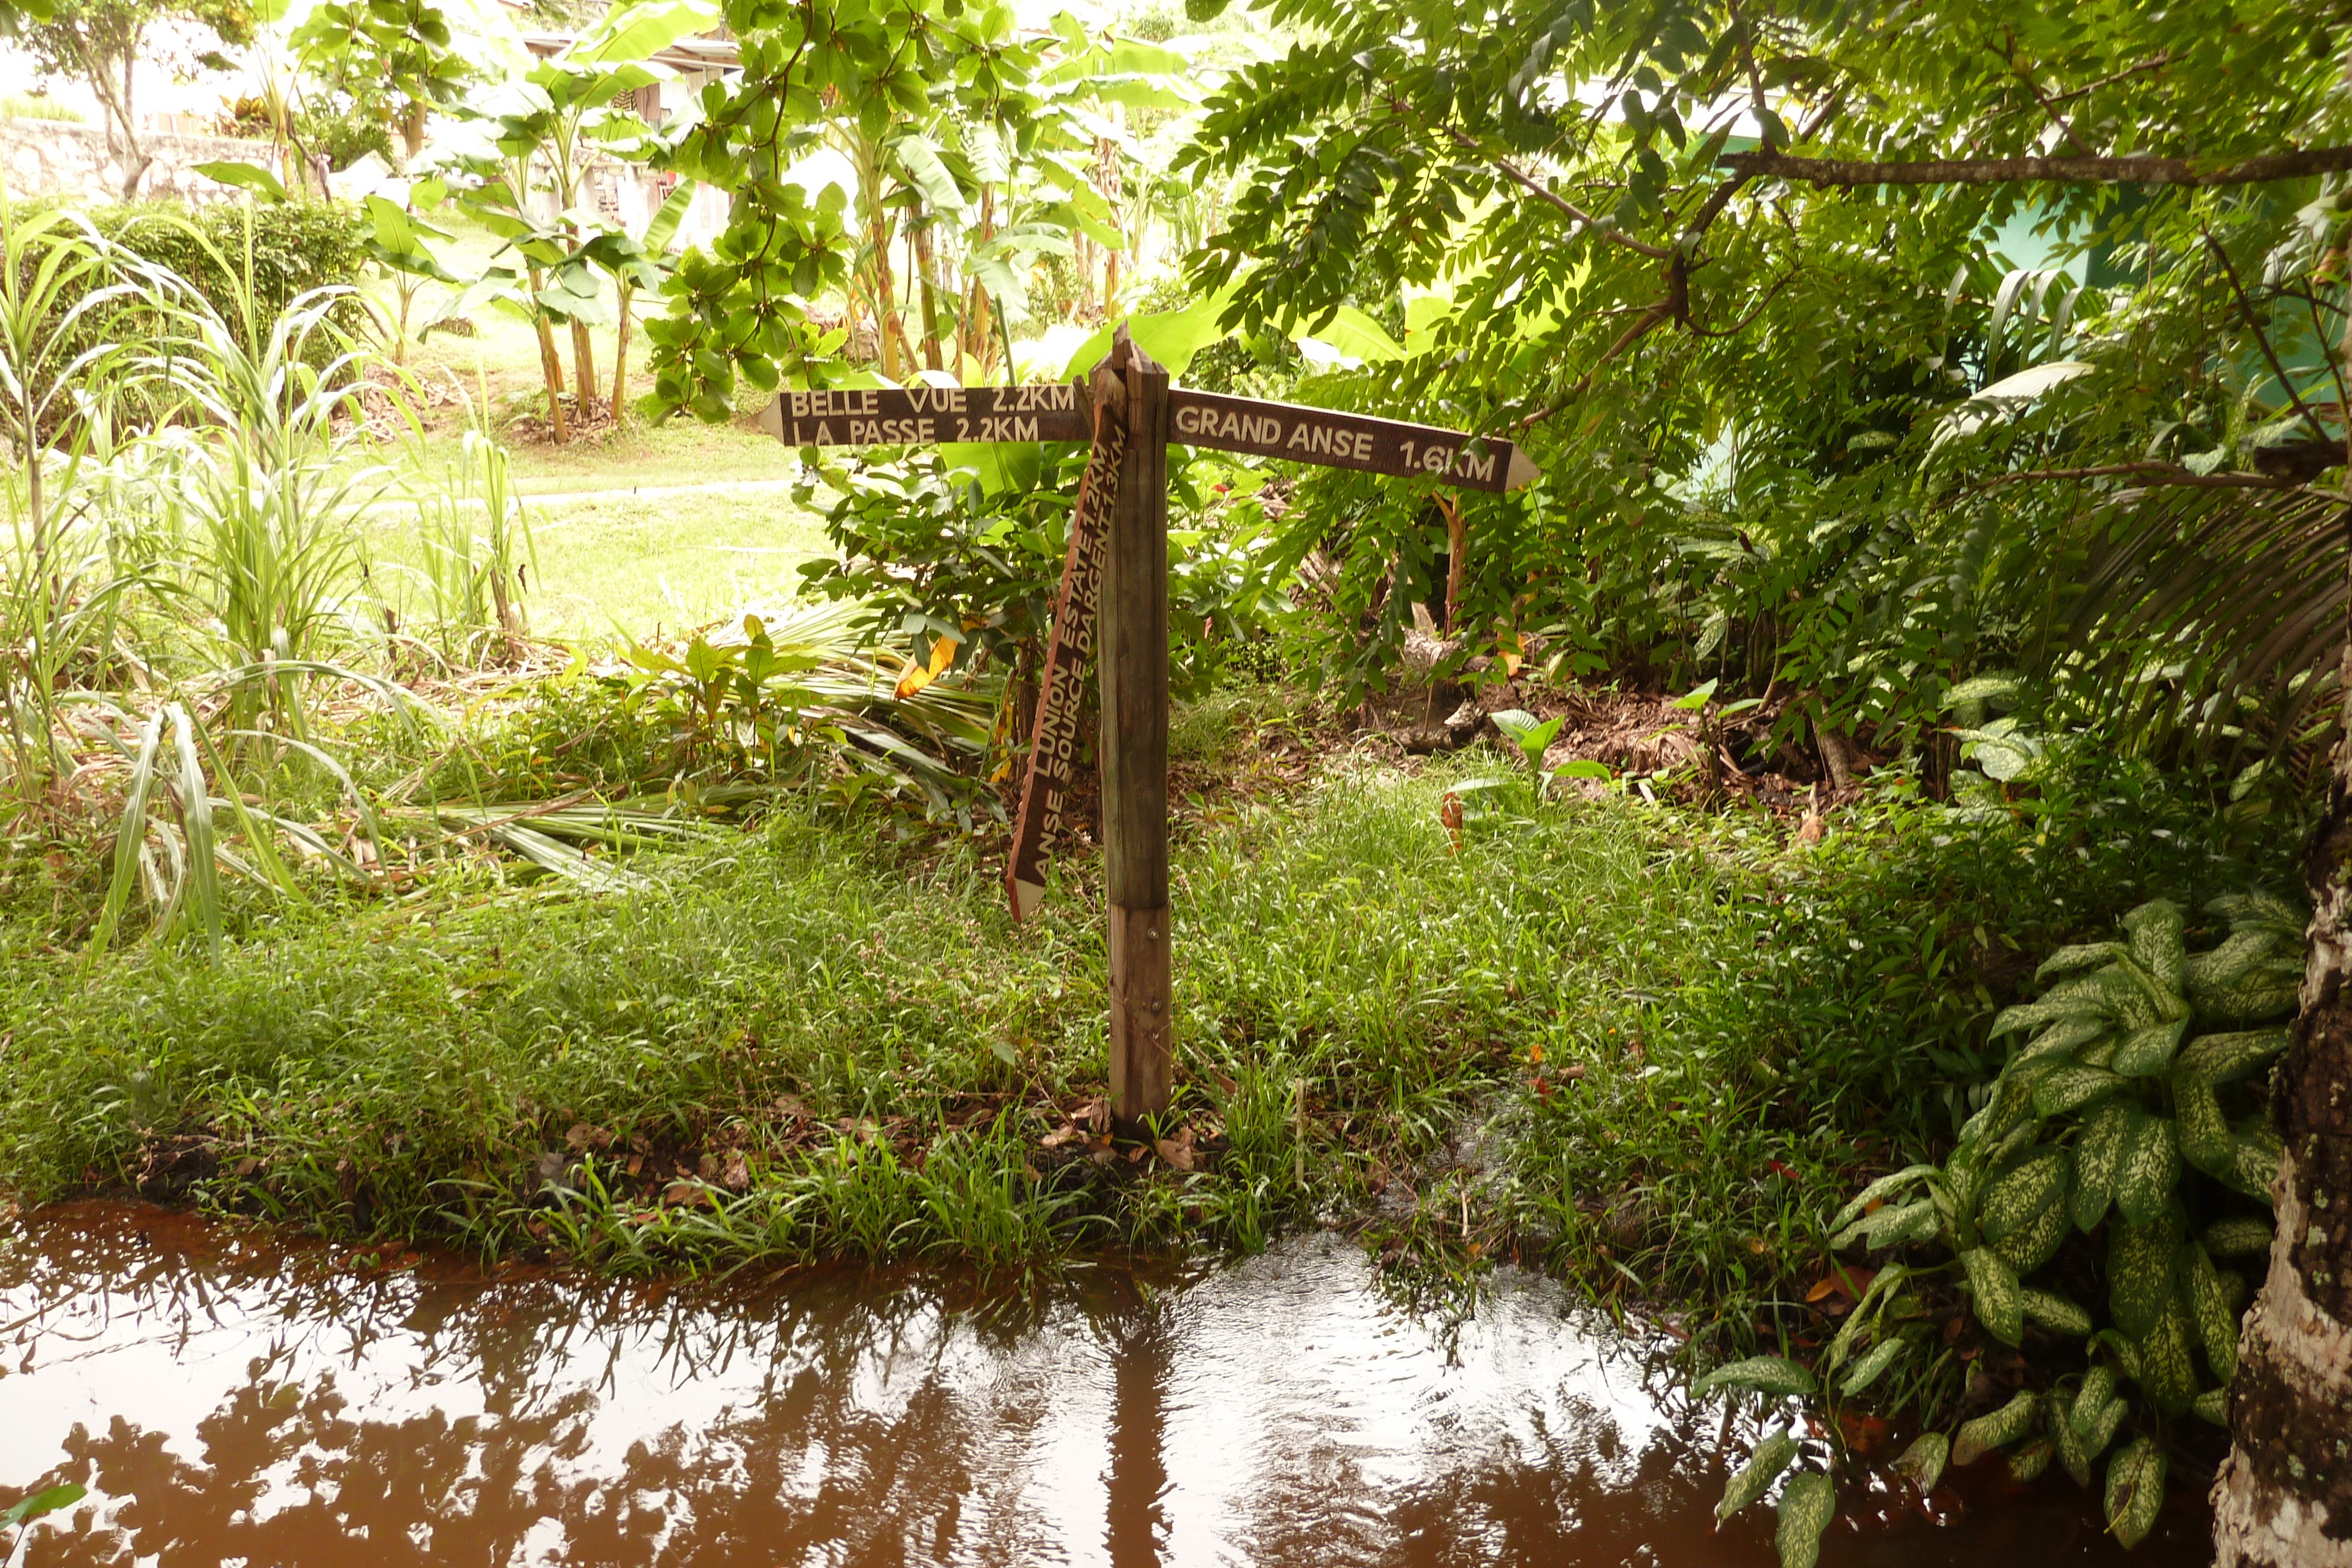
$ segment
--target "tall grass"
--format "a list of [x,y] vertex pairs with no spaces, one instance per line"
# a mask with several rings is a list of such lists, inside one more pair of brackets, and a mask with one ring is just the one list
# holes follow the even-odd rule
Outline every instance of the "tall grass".
[[1513,1255],[1574,1270],[1589,1287],[1701,1298],[1734,1337],[1819,1255],[1820,1224],[1866,1164],[1932,1145],[1964,1109],[1931,1092],[1983,1061],[1981,1030],[2009,981],[2003,928],[2036,949],[2097,925],[2151,884],[2195,892],[2251,873],[2215,855],[2219,826],[2187,792],[2116,808],[2078,858],[2003,828],[1954,832],[1935,809],[1896,803],[1822,849],[1792,847],[1767,822],[1669,815],[1631,804],[1511,803],[1455,852],[1437,810],[1445,782],[1349,762],[1309,796],[1225,811],[1181,836],[1176,854],[1180,1121],[1211,1151],[1189,1172],[1153,1154],[1097,1163],[1056,1132],[1104,1086],[1102,963],[1092,863],[1076,861],[1042,919],[1010,926],[992,860],[961,844],[897,859],[873,825],[793,820],[641,862],[635,888],[598,903],[457,897],[290,920],[200,965],[163,948],[89,981],[36,964],[4,1005],[18,1075],[0,1089],[0,1187],[39,1197],[98,1170],[131,1181],[166,1147],[189,1151],[175,1193],[352,1232],[457,1234],[490,1251],[555,1247],[615,1270],[723,1268],[762,1258],[958,1256],[1006,1263],[1107,1244],[1255,1243],[1318,1212],[1438,1270]]
[[98,410],[90,387],[118,351],[107,346],[79,348],[78,329],[86,316],[132,292],[131,284],[94,285],[112,258],[106,242],[78,216],[59,210],[26,213],[13,208],[0,186],[0,436],[11,462],[0,497],[10,524],[7,551],[0,574],[0,712],[4,712],[12,783],[21,794],[39,792],[60,770],[58,698],[69,674],[106,657],[124,578],[106,572],[104,558],[79,549],[65,494],[70,491]]
[[85,123],[88,117],[78,109],[44,94],[13,92],[0,95],[0,120],[32,120],[68,123]]
[[[410,576],[423,588],[422,617],[410,611],[411,633],[430,636],[445,661],[478,664],[500,646],[509,654],[520,653],[529,629],[523,593],[538,561],[527,507],[512,477],[509,455],[488,431],[486,402],[469,399],[468,422],[456,454],[442,460],[436,473],[430,471],[420,449],[412,469],[431,481],[415,501],[422,564]],[[386,622],[396,629],[402,617],[393,612]]]
[[[361,573],[356,514],[391,483],[391,470],[361,458],[371,402],[407,415],[396,391],[367,380],[372,352],[345,340],[333,318],[352,291],[340,287],[308,290],[272,316],[255,287],[249,218],[243,258],[215,257],[234,283],[226,310],[176,279],[159,288],[163,330],[137,359],[138,373],[174,418],[203,429],[207,437],[186,475],[192,544],[185,589],[204,609],[224,665],[264,666],[317,661],[336,628],[349,622],[347,597]],[[240,685],[233,696],[235,727],[253,729],[264,711],[290,734],[303,733],[298,677],[289,675]]]

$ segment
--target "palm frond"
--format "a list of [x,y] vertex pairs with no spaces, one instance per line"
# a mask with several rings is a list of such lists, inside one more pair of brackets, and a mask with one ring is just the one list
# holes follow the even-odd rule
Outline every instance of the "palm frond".
[[2147,736],[2152,744],[2283,754],[2306,727],[2316,703],[2336,691],[2347,639],[2347,571],[2352,571],[2352,505],[2315,492],[2166,490],[2118,501],[2093,520],[2097,530],[2084,578],[2054,624],[2044,663],[2055,684],[2101,717]]

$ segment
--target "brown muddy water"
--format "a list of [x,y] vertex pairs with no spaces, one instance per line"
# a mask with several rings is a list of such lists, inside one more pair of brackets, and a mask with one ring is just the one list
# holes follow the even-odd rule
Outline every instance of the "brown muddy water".
[[[523,1270],[487,1273],[429,1253],[375,1258],[131,1206],[84,1204],[46,1209],[0,1237],[0,1498],[71,1479],[92,1495],[32,1531],[28,1564],[1771,1564],[1770,1514],[1757,1509],[1716,1532],[1710,1508],[1757,1431],[1682,1396],[1655,1344],[1567,1309],[1556,1286],[1507,1274],[1456,1323],[1410,1314],[1383,1298],[1360,1250],[1332,1236],[1302,1237],[1235,1266],[1182,1273],[1091,1266],[1024,1296],[930,1276],[830,1270],[754,1285],[649,1288]],[[2126,1559],[2067,1482],[2005,1490],[1988,1461],[1920,1505],[1849,1485],[1824,1564],[2184,1563],[2205,1561],[2208,1520],[2194,1490],[2175,1496],[2156,1537]]]

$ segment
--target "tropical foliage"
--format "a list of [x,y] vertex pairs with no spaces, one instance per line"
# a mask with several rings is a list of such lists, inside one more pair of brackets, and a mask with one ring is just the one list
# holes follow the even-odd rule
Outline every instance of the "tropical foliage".
[[[2107,1457],[2104,1498],[2111,1530],[2127,1546],[2147,1535],[2163,1498],[2167,1421],[2191,1415],[2222,1426],[2249,1280],[2223,1264],[2267,1258],[2273,1239],[2267,1207],[2279,1157],[2259,1077],[2288,1042],[2280,1019],[2294,1009],[2306,913],[2270,894],[2237,893],[2210,905],[2228,934],[2211,949],[2188,952],[2183,911],[2167,900],[2140,904],[2124,917],[2125,939],[2063,947],[2042,964],[2036,977],[2054,981],[2040,998],[2001,1011],[1992,1034],[2027,1033],[1942,1163],[1913,1165],[1871,1182],[1831,1220],[1831,1248],[1885,1252],[1814,1372],[1773,1356],[1718,1368],[1708,1385],[1853,1397],[1901,1389],[1932,1408],[1958,1362],[1932,1321],[1924,1293],[1951,1275],[1977,1323],[1997,1343],[2016,1347],[2032,1333],[2084,1342],[2084,1369],[1944,1431],[1922,1435],[1895,1469],[1925,1490],[1943,1469],[2005,1449],[2011,1473],[2028,1481],[2055,1460],[2079,1485],[2091,1486],[2095,1462]],[[1767,1439],[1725,1494],[1726,1514],[1758,1500],[1797,1453],[1793,1441]],[[2091,1304],[2076,1300],[2078,1281],[2097,1281]]]

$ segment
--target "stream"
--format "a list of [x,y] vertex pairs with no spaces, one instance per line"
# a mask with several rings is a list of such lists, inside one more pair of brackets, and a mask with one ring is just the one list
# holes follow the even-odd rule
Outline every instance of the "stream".
[[[836,1269],[722,1286],[620,1283],[539,1269],[486,1270],[433,1250],[373,1255],[135,1205],[57,1205],[0,1228],[0,1501],[68,1479],[91,1495],[31,1529],[26,1564],[1215,1564],[1772,1565],[1771,1512],[1759,1506],[1717,1530],[1711,1509],[1756,1430],[1681,1394],[1664,1351],[1568,1303],[1556,1285],[1505,1270],[1462,1322],[1405,1312],[1381,1292],[1359,1248],[1318,1233],[1213,1270],[1084,1266],[1025,1295],[939,1273]],[[2126,1563],[2155,1568],[2209,1561],[2210,1517],[2193,1483],[2175,1491],[2151,1540],[2126,1555],[2101,1532],[2092,1500],[2058,1476],[2019,1489],[1984,1461],[1924,1500],[1848,1484],[1821,1560],[1831,1566]]]

